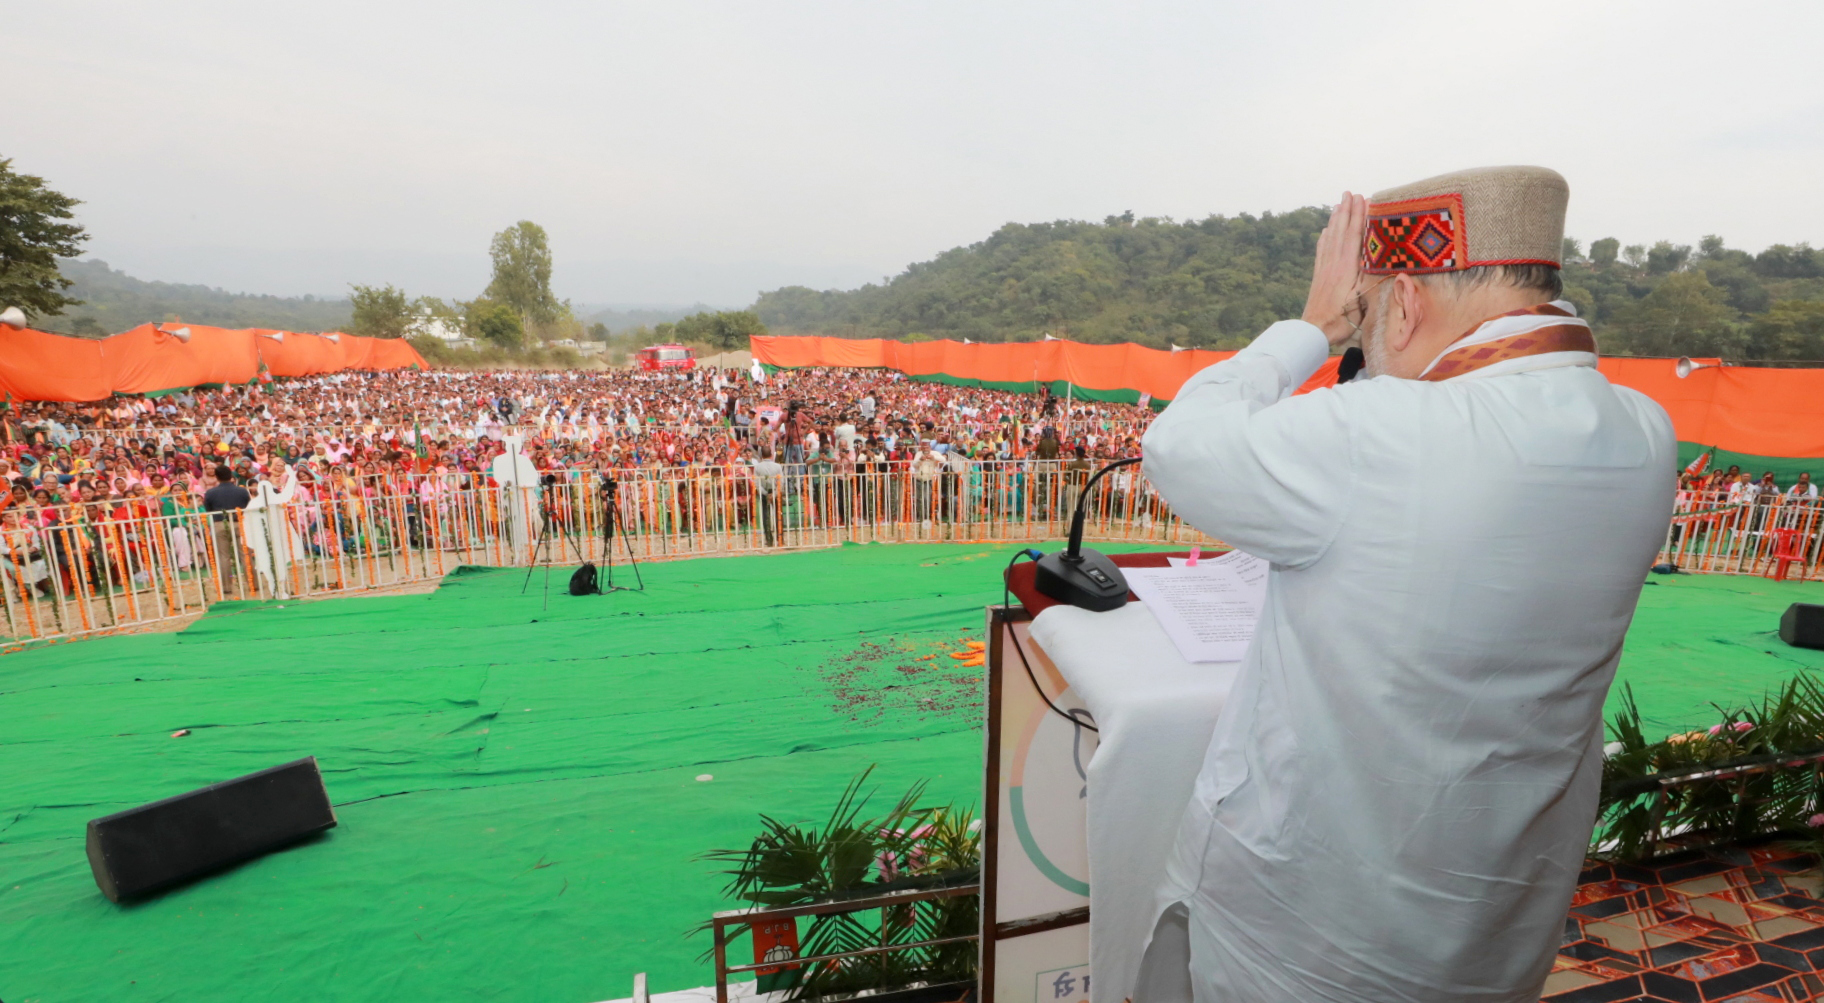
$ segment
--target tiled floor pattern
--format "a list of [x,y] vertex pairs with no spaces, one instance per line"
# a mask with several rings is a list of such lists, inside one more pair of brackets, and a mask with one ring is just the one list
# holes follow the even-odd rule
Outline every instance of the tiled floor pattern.
[[1824,897],[1816,858],[1770,843],[1676,855],[1645,866],[1593,864],[1585,871],[1566,923],[1563,944],[1545,990],[1548,1003],[1613,1003],[1636,1000],[1675,1003],[1790,1003],[1824,999]]

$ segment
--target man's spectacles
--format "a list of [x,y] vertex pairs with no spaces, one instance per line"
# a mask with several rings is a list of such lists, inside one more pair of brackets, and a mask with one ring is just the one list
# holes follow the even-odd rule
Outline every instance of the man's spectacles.
[[1361,325],[1366,322],[1368,307],[1367,294],[1385,280],[1388,276],[1380,276],[1368,287],[1357,292],[1352,303],[1343,308],[1341,316],[1352,329],[1352,338],[1359,341],[1363,335]]

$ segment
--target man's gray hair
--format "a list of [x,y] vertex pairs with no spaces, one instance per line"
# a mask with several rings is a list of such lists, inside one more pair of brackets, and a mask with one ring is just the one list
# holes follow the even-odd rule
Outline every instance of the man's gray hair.
[[1427,274],[1415,277],[1436,287],[1444,287],[1454,294],[1461,294],[1487,285],[1498,285],[1539,292],[1553,301],[1562,297],[1563,283],[1560,269],[1548,265],[1534,264],[1476,266],[1457,271]]

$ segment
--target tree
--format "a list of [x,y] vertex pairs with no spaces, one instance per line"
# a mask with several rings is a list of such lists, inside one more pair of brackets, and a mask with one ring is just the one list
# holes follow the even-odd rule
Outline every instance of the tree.
[[1631,267],[1637,270],[1645,268],[1647,261],[1647,250],[1645,245],[1627,245],[1622,252],[1622,258]]
[[1712,285],[1701,271],[1693,271],[1668,275],[1648,295],[1619,313],[1614,324],[1621,336],[1613,350],[1639,356],[1706,356],[1739,357],[1748,344],[1744,334],[1734,323],[1734,311],[1727,304],[1723,290]]
[[82,303],[62,293],[73,283],[59,272],[56,259],[75,257],[88,236],[81,225],[59,221],[73,219],[73,208],[81,202],[46,187],[42,178],[13,172],[11,159],[0,159],[0,309],[15,305],[32,317],[58,316],[64,308]]
[[1674,245],[1667,241],[1658,241],[1647,251],[1647,272],[1652,275],[1662,275],[1680,271],[1691,256],[1691,247],[1687,245]]
[[1618,259],[1620,247],[1620,241],[1616,238],[1611,237],[1593,241],[1590,246],[1590,262],[1598,267],[1606,267],[1614,265]]
[[438,297],[422,296],[414,301],[412,307],[412,320],[407,333],[437,334],[437,328],[453,333],[463,330],[464,323],[461,311]]
[[589,325],[588,329],[588,333],[590,340],[607,343],[610,339],[610,331],[606,324],[598,321]]
[[464,304],[464,330],[468,337],[489,342],[503,348],[516,349],[523,347],[525,339],[525,330],[519,313],[507,304],[484,297]]
[[671,332],[679,342],[694,342],[712,345],[724,352],[746,347],[748,337],[767,335],[767,328],[756,313],[749,311],[700,312],[679,320]]
[[522,221],[496,234],[490,245],[493,273],[483,298],[508,306],[519,314],[523,327],[553,323],[566,311],[551,291],[552,258],[546,231],[535,223]]
[[1769,311],[1753,319],[1749,331],[1749,355],[1756,358],[1824,360],[1824,302],[1808,300],[1785,300],[1773,304]]
[[351,284],[352,318],[349,332],[359,336],[386,338],[403,338],[410,330],[416,318],[414,309],[403,290],[387,285],[380,287]]
[[1561,259],[1566,262],[1578,261],[1583,259],[1583,253],[1581,242],[1574,238],[1564,236],[1561,243]]
[[1807,244],[1802,243],[1796,246],[1773,245],[1754,257],[1754,270],[1766,278],[1814,278],[1824,274],[1824,252],[1815,251]]
[[755,311],[740,311],[717,312],[712,342],[725,352],[747,348],[749,337],[766,335],[768,330]]

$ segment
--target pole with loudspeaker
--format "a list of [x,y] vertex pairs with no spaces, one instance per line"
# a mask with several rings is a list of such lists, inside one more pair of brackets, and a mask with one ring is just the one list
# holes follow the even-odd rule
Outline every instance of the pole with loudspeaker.
[[1696,362],[1688,357],[1680,357],[1675,364],[1675,373],[1678,378],[1683,379],[1688,377],[1697,370],[1707,368],[1720,368],[1714,364]]

